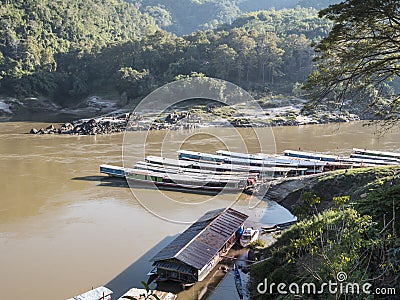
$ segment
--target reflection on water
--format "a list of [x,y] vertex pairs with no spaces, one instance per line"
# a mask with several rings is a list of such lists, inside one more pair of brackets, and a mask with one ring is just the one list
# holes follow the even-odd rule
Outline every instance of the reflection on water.
[[[131,191],[123,181],[110,180],[101,176],[98,171],[99,164],[104,163],[122,165],[122,149],[123,135],[95,136],[65,136],[51,135],[39,136],[23,134],[33,127],[43,127],[47,124],[21,123],[0,123],[0,269],[4,270],[0,276],[0,287],[3,299],[66,299],[97,286],[109,283],[112,288],[123,292],[131,287],[139,286],[151,264],[148,260],[163,246],[206,211],[224,207],[233,203],[233,207],[250,215],[251,221],[272,224],[289,221],[292,215],[274,202],[262,201],[254,210],[248,207],[255,201],[246,195],[225,195],[216,197],[183,193],[140,190]],[[143,158],[144,153],[174,157],[177,149],[193,149],[212,152],[223,145],[232,150],[242,150],[244,146],[250,152],[259,152],[261,148],[270,153],[275,152],[275,145],[270,138],[270,133],[261,128],[256,130],[240,129],[239,136],[244,136],[244,142],[239,139],[235,129],[213,129],[205,131],[173,132],[132,133],[133,142],[129,145],[124,163],[132,163]],[[388,150],[400,150],[400,135],[397,130],[380,139],[373,134],[373,128],[367,128],[356,123],[351,124],[274,128],[277,153],[287,149],[301,149],[323,151],[340,154],[350,153],[352,147]],[[232,282],[229,273],[221,285],[222,291],[229,288]],[[191,289],[179,295],[179,299],[192,299]],[[257,136],[267,136],[263,145],[257,142]],[[171,223],[159,218],[157,214],[175,221]],[[214,299],[224,299],[224,296],[210,296]],[[143,140],[148,142],[143,152]]]

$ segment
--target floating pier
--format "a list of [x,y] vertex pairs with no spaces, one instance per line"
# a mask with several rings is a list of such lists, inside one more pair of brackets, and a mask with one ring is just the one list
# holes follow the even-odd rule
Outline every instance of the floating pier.
[[229,209],[210,212],[207,213],[193,224],[173,241],[152,258],[153,263],[160,280],[170,280],[178,282],[184,285],[190,285],[203,280],[218,263],[235,243],[239,236],[238,232],[242,227],[248,216],[231,208],[227,208]]

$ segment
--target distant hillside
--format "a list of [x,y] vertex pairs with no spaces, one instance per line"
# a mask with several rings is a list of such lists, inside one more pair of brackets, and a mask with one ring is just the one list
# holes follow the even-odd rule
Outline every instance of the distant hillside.
[[161,28],[178,35],[188,34],[200,29],[212,29],[224,23],[230,23],[243,13],[253,12],[262,10],[290,8],[294,8],[297,6],[320,9],[324,8],[332,4],[340,2],[340,0],[251,0],[126,0],[134,3],[143,12],[145,12],[154,17],[157,23]]
[[98,2],[91,0],[81,10],[77,1],[69,0],[69,5],[49,3],[43,0],[43,9],[39,14],[34,5],[6,4],[1,22],[7,30],[0,30],[4,43],[0,45],[0,61],[1,65],[0,94],[21,97],[40,95],[67,106],[99,91],[110,92],[121,97],[121,103],[137,101],[159,86],[185,76],[206,76],[224,79],[262,96],[268,93],[298,94],[300,85],[311,71],[313,52],[311,42],[321,39],[330,30],[330,23],[317,17],[317,10],[309,8],[300,8],[253,12],[241,16],[229,25],[222,25],[214,30],[198,31],[182,37],[157,29],[152,20],[138,12],[135,6],[118,1]]
[[157,28],[153,19],[141,13],[136,7],[121,0],[66,0],[62,1],[40,0],[1,0],[0,13],[0,93],[13,94],[32,94],[39,93],[51,95],[62,94],[66,96],[77,97],[84,95],[87,91],[86,74],[76,69],[77,62],[88,53],[96,53],[107,47],[120,44],[154,32]]

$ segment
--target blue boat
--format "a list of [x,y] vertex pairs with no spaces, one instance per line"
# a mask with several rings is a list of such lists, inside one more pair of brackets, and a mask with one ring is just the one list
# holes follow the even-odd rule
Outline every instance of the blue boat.
[[241,279],[239,270],[236,264],[234,264],[234,276],[236,288],[240,299],[242,300],[244,296],[244,293]]
[[100,166],[100,173],[106,174],[113,177],[125,178],[126,177],[125,168],[123,167],[116,166],[104,164],[103,164],[101,165]]

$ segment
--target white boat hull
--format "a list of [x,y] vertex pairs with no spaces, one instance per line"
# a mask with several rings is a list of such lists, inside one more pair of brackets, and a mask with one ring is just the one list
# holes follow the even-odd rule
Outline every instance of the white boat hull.
[[239,241],[239,242],[242,247],[246,247],[251,243],[257,240],[259,236],[259,230],[250,228],[246,228],[241,237]]

